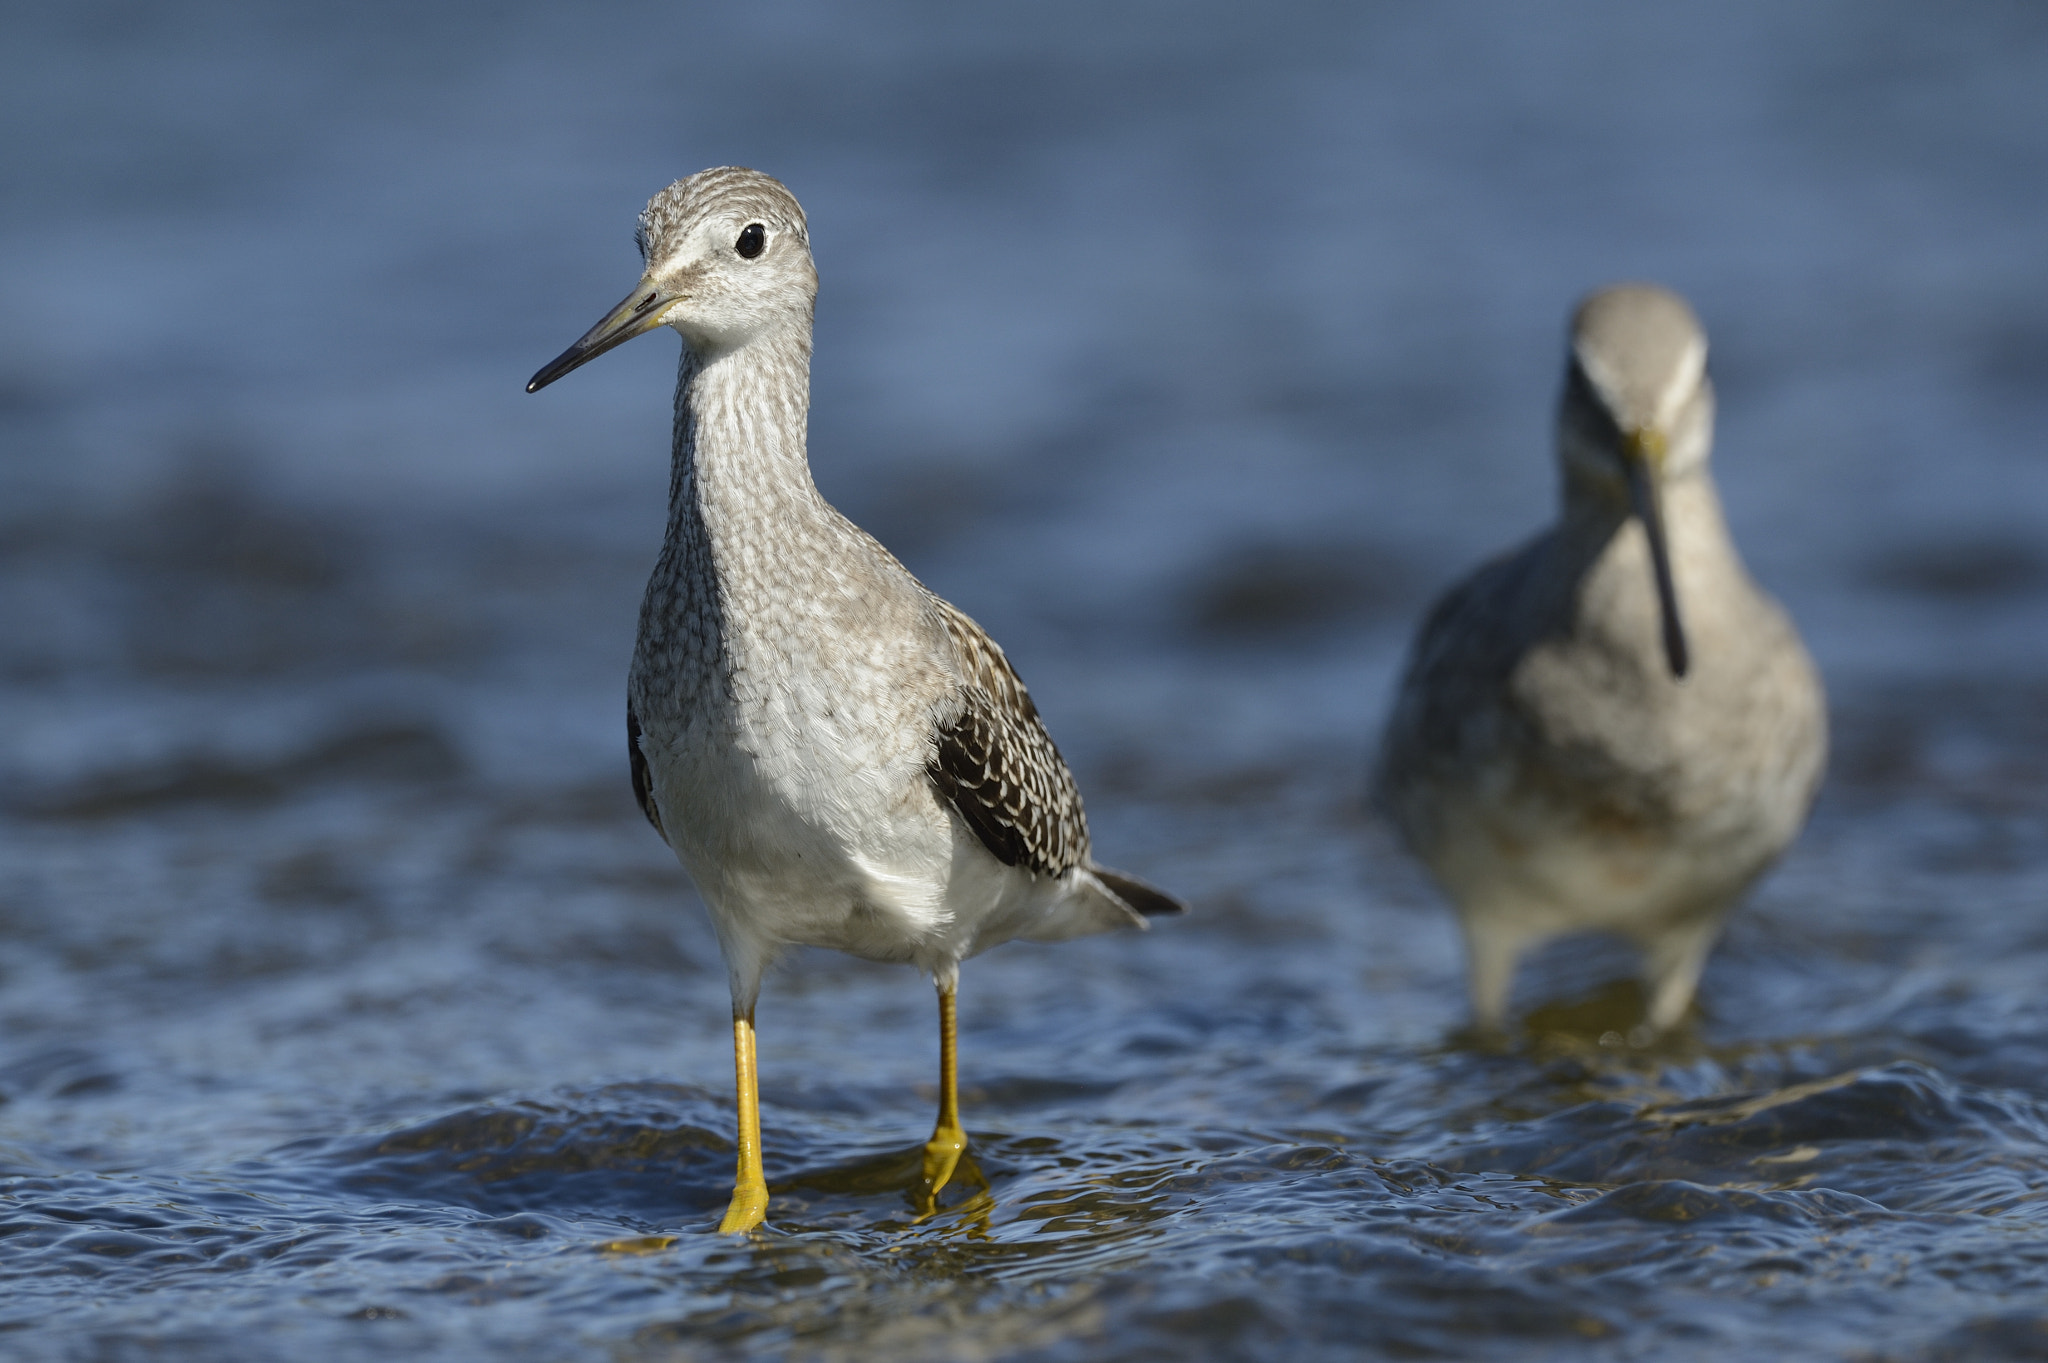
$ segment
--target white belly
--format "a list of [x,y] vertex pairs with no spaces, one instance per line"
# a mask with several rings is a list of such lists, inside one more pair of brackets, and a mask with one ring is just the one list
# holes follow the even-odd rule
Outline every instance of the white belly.
[[1675,923],[1719,914],[1771,863],[1797,828],[1797,816],[1777,818],[1773,809],[1731,804],[1712,812],[1718,817],[1647,824],[1615,818],[1611,811],[1576,806],[1564,799],[1517,796],[1488,800],[1463,792],[1447,798],[1433,822],[1441,832],[1434,845],[1419,851],[1464,912],[1474,917],[1507,920],[1532,933],[1546,936],[1581,930],[1607,930],[1641,938],[1653,937]]
[[923,775],[922,765],[835,733],[784,724],[764,733],[727,715],[701,713],[685,724],[643,718],[643,742],[665,831],[683,864],[701,891],[729,946],[740,937],[758,937],[767,946],[822,945],[878,960],[913,960],[919,944],[945,925],[944,891],[950,875],[952,828]]

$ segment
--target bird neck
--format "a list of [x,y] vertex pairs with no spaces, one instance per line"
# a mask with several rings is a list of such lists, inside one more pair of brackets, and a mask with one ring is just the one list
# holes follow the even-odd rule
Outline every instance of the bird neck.
[[807,429],[811,340],[808,326],[757,336],[745,344],[705,356],[685,344],[676,392],[669,531],[671,540],[715,533],[719,527],[763,519],[807,521],[825,508],[807,463]]
[[[1558,527],[1562,538],[1596,547],[1605,545],[1634,515],[1626,489],[1618,482],[1597,481],[1566,466],[1562,479],[1561,511]],[[1727,534],[1716,487],[1705,465],[1700,463],[1676,478],[1659,481],[1658,496],[1667,531],[1674,545],[1691,542],[1705,548],[1727,542]]]
[[[1689,628],[1696,631],[1707,624],[1703,612],[1724,593],[1726,584],[1749,581],[1726,525],[1716,488],[1704,461],[1659,484],[1659,499],[1673,571]],[[1566,472],[1561,517],[1549,541],[1559,567],[1554,581],[1576,598],[1583,584],[1596,575],[1617,574],[1629,593],[1651,590],[1643,538],[1630,530],[1634,515],[1623,488],[1598,484]]]

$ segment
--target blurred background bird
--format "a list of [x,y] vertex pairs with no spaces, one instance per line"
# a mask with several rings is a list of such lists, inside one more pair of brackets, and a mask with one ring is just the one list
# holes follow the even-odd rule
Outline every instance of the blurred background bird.
[[1454,902],[1464,934],[1474,1021],[1489,1031],[1505,1026],[1517,960],[1546,939],[1588,929],[1620,934],[1643,951],[1648,1025],[1666,1030],[1684,1015],[1727,910],[1798,834],[1820,780],[1826,752],[1825,702],[1816,670],[1787,615],[1751,580],[1728,532],[1708,465],[1714,413],[1705,335],[1688,305],[1673,292],[1626,284],[1592,294],[1575,314],[1557,432],[1563,507],[1553,528],[1461,581],[1436,603],[1419,632],[1385,730],[1375,783],[1381,805]]

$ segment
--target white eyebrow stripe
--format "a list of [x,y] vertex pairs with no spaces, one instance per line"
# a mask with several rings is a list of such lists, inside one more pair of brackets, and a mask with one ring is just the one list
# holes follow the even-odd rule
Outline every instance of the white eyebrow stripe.
[[1701,339],[1694,337],[1689,340],[1655,406],[1655,418],[1659,427],[1667,427],[1684,401],[1697,389],[1704,373],[1706,347]]
[[1612,395],[1615,391],[1614,375],[1602,363],[1577,346],[1573,346],[1573,355],[1579,367],[1591,384],[1603,405],[1612,408],[1613,404]]

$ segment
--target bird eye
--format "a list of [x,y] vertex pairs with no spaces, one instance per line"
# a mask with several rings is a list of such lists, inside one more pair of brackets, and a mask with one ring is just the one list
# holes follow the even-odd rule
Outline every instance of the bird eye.
[[750,223],[742,230],[735,243],[735,251],[744,258],[751,259],[758,257],[765,247],[765,227],[759,223]]

